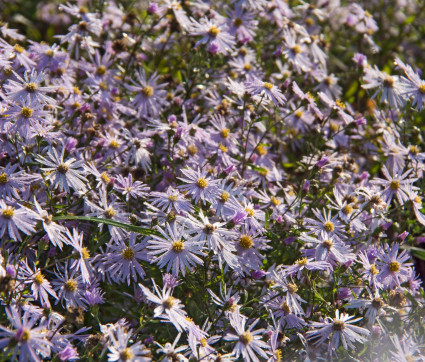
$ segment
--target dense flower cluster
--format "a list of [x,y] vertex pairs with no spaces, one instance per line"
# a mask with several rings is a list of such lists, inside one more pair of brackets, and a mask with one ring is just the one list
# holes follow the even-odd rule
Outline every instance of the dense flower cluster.
[[419,270],[423,270],[425,217],[423,210],[425,155],[423,151],[425,82],[415,64],[423,48],[423,23],[413,27],[424,6],[415,0],[342,2],[338,1],[221,0],[96,1],[42,2],[42,20],[64,30],[48,42],[31,40],[5,22],[0,29],[0,360],[47,361],[287,361],[300,360],[425,361],[424,339],[425,305]]

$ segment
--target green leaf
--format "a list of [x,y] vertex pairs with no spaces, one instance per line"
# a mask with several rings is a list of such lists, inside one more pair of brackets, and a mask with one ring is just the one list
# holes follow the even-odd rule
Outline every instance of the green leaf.
[[269,211],[266,211],[265,216],[265,229],[268,229],[270,219],[270,215]]
[[155,235],[162,236],[159,232],[153,229],[149,229],[134,225],[122,223],[114,220],[100,218],[92,217],[79,216],[69,215],[60,215],[53,218],[53,220],[76,220],[87,221],[97,223],[101,223],[121,228],[144,235]]

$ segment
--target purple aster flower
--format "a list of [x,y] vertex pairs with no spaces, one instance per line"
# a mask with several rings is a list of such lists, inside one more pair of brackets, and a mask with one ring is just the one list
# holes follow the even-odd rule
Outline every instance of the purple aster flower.
[[217,198],[218,194],[218,188],[217,186],[220,180],[216,180],[209,177],[206,169],[199,169],[196,171],[192,169],[182,169],[181,171],[184,177],[180,177],[178,178],[187,184],[178,186],[178,188],[184,191],[193,196],[195,203],[197,203],[201,199],[205,205],[205,201],[212,202]]
[[309,218],[305,218],[305,222],[308,224],[307,228],[309,229],[308,234],[315,233],[320,233],[321,240],[326,240],[329,236],[334,236],[338,239],[344,239],[344,227],[342,223],[338,219],[338,215],[332,216],[330,209],[327,215],[326,211],[322,210],[323,216],[317,208],[312,210],[318,220],[313,219]]
[[229,315],[230,323],[236,333],[227,333],[224,337],[225,340],[236,343],[233,349],[233,353],[236,358],[242,357],[244,361],[250,362],[251,361],[257,362],[258,360],[257,354],[264,359],[268,358],[266,351],[269,351],[269,346],[265,342],[261,340],[264,329],[253,330],[260,320],[258,319],[251,323],[247,329],[246,323],[248,319],[237,312]]
[[[108,200],[108,195],[106,191],[102,187],[99,192],[100,196],[100,199],[98,203],[94,203],[86,199],[86,203],[90,208],[93,212],[86,215],[109,219],[110,220],[115,220],[122,223],[128,223],[128,218],[129,214],[123,210],[124,208],[124,204],[118,201],[115,194],[111,196],[112,200]],[[116,241],[120,240],[128,234],[124,229],[112,225],[108,225],[108,228],[111,235]],[[103,224],[99,224],[99,229],[102,230],[103,228]]]
[[19,232],[20,231],[26,235],[30,235],[35,232],[35,226],[40,217],[33,211],[16,203],[11,205],[6,204],[5,200],[0,200],[0,235],[3,239],[6,231],[11,239],[21,241],[21,236]]
[[391,203],[392,198],[396,195],[398,202],[399,200],[400,205],[404,205],[405,202],[409,200],[408,194],[410,190],[418,189],[412,185],[418,178],[408,178],[409,174],[414,170],[410,169],[406,171],[407,172],[402,173],[403,169],[394,168],[392,176],[386,166],[384,164],[382,171],[386,179],[375,178],[370,182],[373,184],[380,185],[384,187],[384,189],[381,194],[381,196],[387,204]]
[[13,329],[8,328],[0,325],[0,348],[4,349],[5,348],[12,352],[11,360],[16,360],[19,352],[19,361],[40,361],[50,357],[52,344],[47,338],[47,334],[46,325],[42,322],[36,326],[39,321],[40,323],[41,314],[32,314],[30,309],[26,310],[22,316],[22,312],[15,307],[13,306],[6,308],[6,315]]
[[18,81],[10,80],[5,84],[6,94],[9,101],[23,104],[25,101],[30,104],[35,103],[40,103],[48,105],[55,105],[56,101],[45,94],[55,91],[57,87],[49,86],[41,86],[41,84],[44,80],[44,74],[41,72],[37,73],[33,68],[30,74],[27,70],[23,78],[14,71],[14,74]]
[[166,266],[166,270],[168,273],[172,269],[172,274],[177,277],[181,271],[184,277],[186,273],[186,268],[190,269],[192,266],[196,266],[198,264],[203,264],[203,260],[198,256],[204,256],[203,249],[205,241],[196,241],[189,237],[184,227],[179,226],[179,230],[177,230],[176,222],[172,225],[168,224],[166,230],[164,230],[159,227],[156,228],[162,236],[152,235],[147,247],[150,250],[148,254],[152,257],[151,263],[157,263],[160,268]]
[[130,173],[127,177],[123,177],[122,175],[118,175],[114,184],[115,188],[121,192],[126,198],[127,203],[131,197],[135,199],[141,198],[147,196],[150,189],[148,186],[139,181],[133,181],[133,177]]
[[167,83],[157,84],[159,77],[155,72],[147,81],[144,68],[135,73],[136,75],[136,80],[132,80],[133,85],[125,84],[125,87],[136,94],[131,103],[135,107],[137,108],[137,117],[157,116],[162,107],[166,102],[165,98],[167,93],[163,88],[167,86]]
[[26,174],[25,170],[17,170],[19,163],[12,165],[9,163],[4,168],[0,169],[0,198],[14,198],[19,199],[20,197],[19,192],[23,192],[30,182],[35,180],[39,180],[39,177],[35,175]]
[[267,100],[271,100],[276,106],[282,105],[285,103],[286,99],[279,89],[273,84],[268,82],[264,82],[257,78],[254,78],[253,80],[245,82],[245,87],[247,92],[254,96],[256,95],[265,96]]
[[255,37],[255,31],[258,24],[258,20],[255,20],[255,14],[243,7],[240,3],[236,3],[234,10],[228,10],[227,14],[229,18],[229,34],[237,36],[237,40],[242,43],[245,43],[251,40]]
[[253,269],[255,270],[260,268],[262,264],[262,260],[264,259],[264,255],[261,254],[261,251],[266,250],[272,248],[266,244],[270,241],[260,235],[263,233],[247,227],[243,227],[240,232],[235,241],[235,245],[239,259],[240,266],[246,271]]
[[301,277],[301,273],[303,269],[311,270],[330,271],[332,270],[332,266],[328,262],[322,261],[313,261],[313,259],[308,259],[306,257],[296,260],[295,264],[291,266],[283,266],[283,274],[285,277],[297,273],[297,278],[300,279]]
[[89,289],[84,292],[84,295],[82,299],[88,306],[96,306],[96,305],[105,303],[104,294],[102,291],[102,289],[93,285]]
[[410,276],[412,263],[405,263],[410,257],[408,251],[404,249],[398,256],[399,247],[399,243],[395,243],[390,247],[388,246],[380,252],[380,261],[376,261],[380,271],[378,275],[379,281],[385,286],[389,288],[399,287],[401,283],[405,282]]
[[89,283],[93,272],[92,267],[90,263],[90,253],[87,247],[83,247],[83,241],[84,233],[78,233],[78,230],[74,228],[72,235],[67,228],[66,233],[69,240],[68,244],[72,246],[75,251],[75,255],[74,260],[71,264],[71,268],[79,270],[81,274],[83,282]]
[[168,213],[173,210],[178,213],[190,213],[194,210],[190,202],[191,201],[186,200],[185,196],[177,190],[170,186],[169,186],[165,192],[151,192],[150,195],[151,199],[150,200],[151,203],[159,208],[163,211]]
[[66,308],[74,307],[78,307],[85,308],[83,300],[84,287],[82,277],[78,274],[78,270],[74,268],[70,268],[70,265],[67,260],[64,265],[60,265],[57,270],[56,277],[52,282],[54,289],[58,294],[59,299],[56,304],[60,301],[62,306],[66,305]]
[[132,335],[130,331],[122,326],[120,326],[111,333],[110,344],[108,347],[109,351],[108,356],[108,361],[112,362],[119,361],[128,361],[149,362],[152,360],[150,356],[150,350],[148,349],[139,341],[129,345],[130,340],[132,340]]
[[315,329],[306,332],[308,340],[317,340],[313,343],[316,345],[320,345],[328,339],[330,339],[329,344],[328,351],[330,355],[336,350],[341,342],[345,349],[355,349],[354,342],[366,342],[370,332],[366,329],[351,324],[357,322],[363,318],[352,319],[354,317],[344,313],[340,313],[337,309],[334,319],[327,317],[324,322],[311,322],[310,325]]
[[131,232],[128,243],[121,239],[116,241],[112,241],[108,246],[105,254],[99,256],[97,266],[112,280],[117,283],[121,283],[125,281],[130,285],[130,280],[137,281],[138,277],[142,279],[144,278],[145,274],[140,262],[143,261],[148,261],[146,246],[146,242],[142,242],[136,243],[137,234]]
[[163,275],[163,284],[165,288],[167,288],[172,289],[181,284],[180,280],[177,279],[174,275],[167,273]]
[[57,355],[60,361],[69,361],[78,360],[79,356],[79,355],[76,348],[71,345],[68,345],[60,351]]
[[215,52],[220,53],[226,54],[234,48],[235,42],[233,36],[229,34],[228,29],[226,24],[219,24],[216,19],[209,19],[204,17],[198,22],[192,18],[191,28],[190,31],[190,35],[197,36],[203,36],[195,45],[196,48],[201,44],[206,44],[207,48],[211,51],[211,46],[213,43],[216,48]]
[[179,332],[185,330],[189,323],[186,318],[186,313],[184,310],[180,300],[172,296],[172,290],[164,286],[161,292],[153,280],[154,288],[156,295],[147,288],[141,284],[139,285],[143,292],[147,300],[157,305],[154,310],[154,318],[162,318],[166,317],[176,328]]
[[34,300],[39,300],[42,306],[50,307],[48,295],[49,294],[56,299],[58,298],[55,292],[52,288],[49,281],[45,277],[38,268],[34,271],[29,267],[27,263],[22,263],[21,267],[19,271],[18,279],[31,286],[32,296],[36,299]]
[[34,101],[25,99],[18,103],[12,104],[8,111],[11,121],[10,126],[4,126],[11,132],[15,132],[24,138],[28,139],[38,135],[43,136],[46,132],[47,128],[52,122],[52,118],[49,112],[45,111],[43,105]]
[[362,85],[362,88],[367,89],[372,89],[377,88],[377,89],[371,98],[375,98],[381,92],[381,102],[389,103],[390,107],[395,108],[402,108],[405,104],[405,100],[402,95],[406,93],[406,87],[401,81],[399,76],[391,76],[384,72],[379,71],[375,65],[374,68],[369,68],[365,67],[364,70],[365,73],[364,78],[365,84]]
[[77,191],[86,191],[85,183],[87,183],[85,176],[84,178],[85,171],[81,169],[84,163],[82,160],[76,160],[75,158],[71,158],[65,161],[64,160],[65,147],[63,147],[60,156],[55,148],[50,148],[47,153],[47,157],[41,156],[37,156],[37,161],[48,167],[42,168],[42,170],[46,172],[46,179],[51,181],[54,188],[69,193],[71,188]]

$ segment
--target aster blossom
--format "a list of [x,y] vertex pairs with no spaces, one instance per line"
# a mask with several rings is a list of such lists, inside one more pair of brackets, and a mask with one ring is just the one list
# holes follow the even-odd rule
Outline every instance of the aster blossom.
[[367,337],[370,333],[367,329],[352,325],[352,324],[361,320],[363,318],[357,318],[353,319],[354,317],[336,310],[334,319],[327,317],[324,322],[311,322],[311,326],[315,329],[307,332],[307,338],[310,340],[314,340],[314,344],[319,345],[329,339],[329,345],[328,350],[331,355],[333,350],[336,350],[341,342],[345,349],[355,349],[354,342],[367,342]]
[[148,242],[147,249],[149,249],[148,255],[152,257],[152,263],[157,263],[160,268],[166,266],[166,272],[172,271],[172,274],[176,276],[181,272],[183,276],[186,274],[186,268],[190,269],[192,265],[203,264],[203,260],[200,257],[205,255],[203,251],[205,241],[196,241],[189,236],[184,228],[180,226],[178,231],[176,223],[172,224],[174,225],[167,224],[165,231],[159,227],[157,229],[161,235],[161,236],[152,235],[151,239]]

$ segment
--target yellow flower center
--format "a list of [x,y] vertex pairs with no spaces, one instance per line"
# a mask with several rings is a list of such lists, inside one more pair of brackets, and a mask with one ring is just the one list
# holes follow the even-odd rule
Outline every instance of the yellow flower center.
[[125,361],[130,360],[134,357],[134,355],[131,351],[130,348],[126,347],[120,354],[120,359]]
[[37,84],[32,82],[26,85],[25,90],[30,93],[34,93],[37,89]]
[[373,275],[377,275],[379,272],[376,268],[375,264],[371,264],[371,272]]
[[107,219],[111,219],[115,216],[116,212],[116,210],[112,207],[110,207],[104,211],[104,215]]
[[400,187],[400,182],[397,180],[393,180],[392,182],[391,180],[390,187],[391,189],[395,191],[397,191]]
[[326,231],[331,232],[334,230],[334,224],[332,222],[328,221],[324,224],[324,227]]
[[410,145],[409,149],[409,153],[413,155],[417,155],[420,151],[419,147],[415,145]]
[[238,18],[235,18],[233,22],[236,27],[240,27],[241,26],[243,22],[242,19]]
[[31,334],[29,329],[25,328],[21,338],[22,341],[24,342],[28,341],[31,337]]
[[203,178],[199,178],[197,181],[197,186],[202,189],[204,189],[208,186],[208,182],[207,180]]
[[184,243],[180,240],[178,241],[174,241],[172,244],[172,250],[177,253],[181,253],[184,249]]
[[220,201],[223,203],[227,202],[229,200],[230,196],[231,195],[227,192],[225,191],[224,190],[220,196]]
[[68,172],[69,168],[69,166],[67,164],[63,163],[62,162],[59,166],[58,164],[57,171],[62,174],[66,174]]
[[5,184],[9,182],[9,178],[7,174],[3,172],[1,173],[0,174],[0,184],[4,185]]
[[334,319],[333,325],[333,329],[336,331],[340,331],[344,329],[345,329],[346,325],[345,327],[345,322],[341,320],[337,319]]
[[419,87],[419,91],[421,94],[425,94],[425,83],[422,83]]
[[173,202],[177,200],[178,198],[178,197],[174,195],[170,195],[169,194],[168,199]]
[[215,37],[219,36],[218,35],[221,31],[222,30],[217,27],[218,26],[212,25],[214,26],[211,26],[208,32],[208,35],[215,38]]
[[275,353],[276,362],[281,362],[282,360],[282,351],[279,349],[280,350],[276,350]]
[[299,110],[294,113],[297,118],[301,118],[303,116],[304,112],[300,110]]
[[261,156],[267,155],[268,152],[267,149],[263,146],[260,145],[256,147],[256,152]]
[[207,224],[206,226],[205,224],[204,231],[205,233],[209,235],[213,233],[215,230],[215,226],[211,224]]
[[255,215],[255,211],[251,208],[247,207],[246,209],[245,207],[245,210],[247,213],[249,217],[253,217]]
[[268,82],[266,82],[263,84],[264,88],[265,88],[269,90],[271,90],[273,88],[273,84]]
[[41,285],[43,283],[44,279],[44,278],[43,274],[39,273],[38,272],[34,278],[34,283],[38,285]]
[[224,138],[228,138],[230,133],[230,130],[226,128],[223,128],[220,132],[221,137]]
[[82,248],[80,253],[83,259],[87,259],[90,258],[90,253],[86,247]]
[[171,297],[170,295],[166,300],[164,300],[162,304],[165,309],[171,309],[175,304],[175,298]]
[[[414,201],[416,202],[414,203],[422,204],[422,201],[420,197],[419,196],[415,196]],[[1,180],[0,182],[1,184]]]
[[273,196],[271,198],[271,203],[272,201],[273,205],[277,206],[281,204],[281,201]]
[[287,303],[285,301],[283,304],[282,302],[281,308],[284,312],[289,313],[290,313],[290,309]]
[[194,145],[189,145],[187,148],[188,153],[193,156],[197,154],[198,152],[198,150],[196,146]]
[[239,337],[240,342],[244,344],[244,345],[248,345],[253,340],[253,336],[250,332],[246,331],[247,332],[243,332]]
[[45,54],[50,57],[53,57],[54,53],[53,50],[50,49],[46,51]]
[[219,143],[219,146],[218,146],[220,150],[224,153],[227,153],[228,152],[228,148],[221,143]]
[[393,261],[389,263],[389,270],[392,272],[399,272],[401,269],[401,263],[397,261]]
[[239,244],[242,248],[246,249],[250,249],[253,245],[254,244],[252,238],[248,235],[245,234],[241,236],[239,240]]
[[71,279],[66,282],[65,282],[64,286],[65,290],[71,292],[75,292],[77,289],[77,282],[75,280]]
[[206,347],[207,346],[207,342],[205,338],[202,338],[200,341],[200,343],[202,347]]
[[115,149],[119,148],[119,143],[115,140],[113,140],[115,139],[111,140],[109,146],[110,144],[110,147]]
[[144,96],[148,98],[153,96],[154,92],[154,91],[153,87],[149,86],[145,86],[141,91],[141,92]]
[[248,63],[245,63],[243,68],[247,71],[248,71],[252,70],[252,66]]
[[335,102],[341,109],[345,109],[346,107],[345,103],[338,99],[337,98]]
[[14,48],[15,52],[19,53],[23,53],[25,49],[21,46],[17,44],[14,46]]
[[98,67],[96,71],[97,75],[100,75],[101,76],[105,74],[107,69],[106,68],[104,65],[102,65]]
[[127,260],[132,260],[134,258],[135,254],[134,250],[132,248],[128,247],[124,248],[126,249],[123,249],[122,254],[123,258]]
[[48,216],[43,217],[43,221],[48,225],[50,225],[52,223],[53,219],[54,218],[50,215],[46,215]]
[[292,48],[292,52],[295,54],[300,54],[302,51],[301,47],[299,47],[301,46],[297,44],[293,47]]
[[101,180],[105,183],[109,183],[110,181],[110,179],[106,173],[107,172],[102,172],[102,174],[100,176]]
[[387,76],[384,80],[383,82],[383,86],[387,88],[392,88],[394,85],[394,80],[391,76]]
[[326,240],[322,242],[322,246],[329,250],[332,248],[333,244],[334,243],[330,240]]
[[257,171],[259,174],[260,175],[264,177],[265,177],[269,174],[269,170],[266,168],[262,168],[264,169],[261,169]]
[[297,260],[296,259],[296,263],[301,266],[305,266],[308,262],[307,258],[305,257]]
[[33,110],[31,108],[27,107],[23,107],[21,110],[21,115],[25,118],[30,118],[33,114]]
[[288,292],[292,294],[297,292],[298,288],[295,284],[290,283],[288,285],[287,284]]
[[348,215],[352,213],[353,209],[353,207],[349,205],[345,205],[342,209],[341,211],[346,215]]
[[11,219],[14,215],[14,209],[13,207],[9,207],[2,211],[2,213],[3,217],[7,219]]

